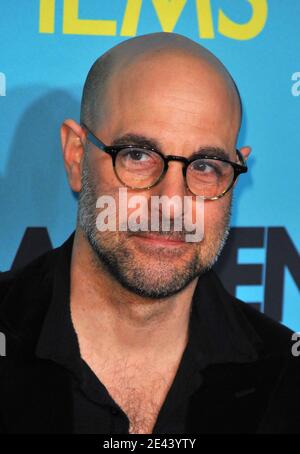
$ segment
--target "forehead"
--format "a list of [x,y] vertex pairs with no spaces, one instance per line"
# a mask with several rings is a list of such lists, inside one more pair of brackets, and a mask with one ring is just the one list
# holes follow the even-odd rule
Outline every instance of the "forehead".
[[[148,133],[161,134],[162,129],[165,134],[172,133],[176,136],[185,135],[205,135],[208,141],[210,136],[219,136],[223,141],[234,142],[239,122],[239,111],[237,98],[230,78],[212,64],[194,56],[188,56],[181,53],[158,55],[149,57],[143,56],[115,72],[111,79],[107,92],[105,107],[106,116],[109,123],[111,131]],[[215,145],[225,145],[220,143]]]

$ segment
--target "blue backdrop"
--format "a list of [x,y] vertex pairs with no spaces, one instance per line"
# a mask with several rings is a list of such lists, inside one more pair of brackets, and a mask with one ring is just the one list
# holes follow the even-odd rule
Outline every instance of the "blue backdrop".
[[60,150],[59,127],[64,118],[71,117],[79,121],[79,106],[83,83],[93,61],[110,47],[132,36],[159,31],[172,31],[183,34],[202,44],[215,53],[230,70],[241,91],[245,114],[238,145],[249,144],[253,149],[249,162],[250,171],[237,185],[232,223],[234,241],[223,269],[223,276],[237,296],[248,302],[257,303],[257,307],[294,329],[300,332],[300,261],[299,257],[300,237],[299,167],[300,145],[299,121],[300,97],[300,38],[299,34],[300,0],[55,0],[11,0],[0,2],[0,238],[0,270],[4,271],[21,263],[48,247],[60,245],[74,228],[77,202],[68,186]]

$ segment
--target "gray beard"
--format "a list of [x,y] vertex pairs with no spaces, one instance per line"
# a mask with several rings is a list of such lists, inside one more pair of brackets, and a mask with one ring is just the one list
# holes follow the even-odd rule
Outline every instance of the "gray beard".
[[151,267],[146,262],[143,267],[137,262],[133,253],[122,241],[115,243],[109,240],[106,235],[97,230],[96,221],[97,214],[96,209],[97,193],[88,168],[88,152],[85,152],[83,164],[82,181],[82,187],[79,194],[77,223],[90,245],[94,254],[95,262],[100,270],[104,268],[112,276],[125,288],[143,297],[154,299],[162,299],[173,295],[183,289],[197,277],[209,270],[216,262],[226,242],[230,231],[231,203],[227,212],[226,212],[222,231],[218,233],[218,237],[211,242],[209,255],[201,260],[198,254],[194,254],[191,261],[182,263],[181,269],[172,269],[172,250],[168,256],[156,254],[157,263]]

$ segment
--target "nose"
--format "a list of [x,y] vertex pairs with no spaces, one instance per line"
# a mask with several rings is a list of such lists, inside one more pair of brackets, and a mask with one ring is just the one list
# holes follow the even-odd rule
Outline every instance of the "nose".
[[181,215],[183,209],[184,197],[187,193],[186,183],[183,174],[183,169],[184,163],[177,161],[171,161],[168,165],[168,169],[162,180],[155,189],[155,194],[163,198],[164,207],[170,215],[170,218],[173,219]]

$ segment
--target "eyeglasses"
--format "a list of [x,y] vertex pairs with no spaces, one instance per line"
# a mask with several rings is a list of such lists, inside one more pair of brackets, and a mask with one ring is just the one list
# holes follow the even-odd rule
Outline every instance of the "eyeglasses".
[[99,149],[107,153],[111,156],[114,170],[116,176],[122,185],[132,189],[150,189],[162,180],[168,169],[168,165],[170,161],[175,161],[183,163],[182,170],[186,185],[190,192],[207,200],[215,200],[224,196],[233,186],[237,178],[241,173],[245,173],[248,169],[243,156],[240,151],[236,149],[237,156],[241,163],[239,164],[218,156],[208,155],[204,153],[190,159],[180,156],[171,155],[165,156],[159,151],[151,147],[122,144],[110,146],[105,145],[98,137],[93,134],[85,124],[81,123],[81,125],[87,132],[87,140],[92,143]]

